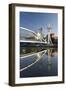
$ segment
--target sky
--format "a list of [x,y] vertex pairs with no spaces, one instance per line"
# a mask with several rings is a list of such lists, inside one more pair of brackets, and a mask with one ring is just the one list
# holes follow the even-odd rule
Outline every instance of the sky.
[[50,24],[52,28],[52,30],[51,31],[57,34],[58,30],[58,17],[57,13],[43,13],[29,12],[20,12],[20,27],[22,27],[30,29],[36,32],[38,31],[38,29],[42,27],[43,29],[43,33],[46,34],[48,33],[47,26],[48,28],[48,24]]

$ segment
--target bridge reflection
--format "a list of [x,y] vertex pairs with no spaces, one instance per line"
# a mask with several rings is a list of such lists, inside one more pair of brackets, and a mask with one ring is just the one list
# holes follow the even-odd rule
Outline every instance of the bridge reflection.
[[38,62],[44,55],[46,52],[46,50],[43,51],[29,55],[28,55],[24,57],[21,58],[26,58],[27,57],[28,58],[35,55],[36,56],[36,60],[32,62],[32,63],[21,69],[19,70],[22,71],[32,66]]
[[[51,70],[52,67],[52,60],[51,59],[53,57],[57,55],[57,49],[56,48],[51,48],[51,49],[45,49],[39,52],[41,52],[33,53],[33,54],[30,54],[20,57],[21,58],[21,61],[20,62],[22,62],[22,64],[25,64],[23,66],[21,65],[21,67],[20,67],[20,72],[23,71],[31,67],[37,63],[41,60],[43,59],[45,60],[46,55],[48,57],[47,60],[49,61],[47,62],[48,70]],[[29,62],[26,64],[26,62]],[[32,59],[31,59],[32,56]],[[28,61],[27,60],[28,60]],[[31,60],[31,61],[30,61]],[[21,63],[20,64],[21,64]]]

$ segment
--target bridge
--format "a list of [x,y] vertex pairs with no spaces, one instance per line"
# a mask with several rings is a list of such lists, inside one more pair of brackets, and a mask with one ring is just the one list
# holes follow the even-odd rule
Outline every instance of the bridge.
[[47,42],[39,41],[32,41],[24,40],[20,40],[20,42],[24,42],[29,43],[27,42],[32,43],[38,43],[47,44]]
[[[37,32],[39,33],[37,33],[34,31],[27,28],[21,27],[20,26],[20,30],[24,30],[30,32],[34,35],[35,41],[31,40],[33,41],[28,40],[30,41],[26,40],[26,42],[38,43],[47,43],[43,38],[41,34],[42,33]],[[24,40],[20,40],[20,42],[25,42]],[[25,35],[25,37],[26,37],[26,36]],[[38,42],[38,40],[39,40],[39,41]]]
[[[41,35],[42,34],[38,32],[37,34],[35,31],[34,31],[27,28],[21,27],[20,28],[21,32],[23,30],[30,32],[34,35],[35,39],[36,40],[26,40],[20,39],[20,46],[23,46],[21,47],[25,46],[26,43],[26,46],[30,46],[30,44],[33,45],[38,46],[36,45],[40,45],[39,49],[40,48],[42,48],[41,45],[42,44],[45,48],[45,44],[46,46],[51,43],[48,43],[50,42],[50,29],[51,29],[49,25],[48,27],[49,32],[48,35],[48,40],[49,38],[48,42],[46,41],[44,39]],[[36,57],[36,60],[31,60],[33,61],[29,64],[25,66],[20,68],[20,72],[21,72],[31,67],[41,60],[41,57],[42,59],[47,52],[47,50],[42,50],[31,54],[27,54],[23,56],[20,56],[20,60],[24,60],[25,59],[23,58],[28,58],[28,61],[30,56],[31,57]],[[26,37],[26,36],[25,35],[25,37]],[[52,45],[53,44],[51,44],[51,45]],[[36,48],[36,47],[35,46],[35,48]],[[26,60],[27,60],[27,59],[26,59]]]

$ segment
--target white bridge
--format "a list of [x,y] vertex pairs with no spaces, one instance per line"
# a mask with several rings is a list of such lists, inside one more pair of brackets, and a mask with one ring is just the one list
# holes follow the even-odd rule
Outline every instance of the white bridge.
[[20,40],[20,42],[25,42],[38,43],[47,43],[42,37],[42,35],[38,32],[37,34],[35,31],[22,27],[20,27],[21,30],[25,30],[32,33],[34,36],[36,40]]
[[20,42],[25,42],[29,43],[27,42],[32,43],[40,43],[47,44],[47,42],[37,41],[30,41],[24,40],[20,40]]

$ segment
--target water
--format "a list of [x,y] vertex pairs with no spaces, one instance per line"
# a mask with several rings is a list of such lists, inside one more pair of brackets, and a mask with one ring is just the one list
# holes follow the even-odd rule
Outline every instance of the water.
[[20,53],[21,57],[20,60],[20,78],[27,77],[25,78],[30,77],[40,77],[44,76],[42,77],[51,76],[57,76],[58,74],[58,55],[57,48],[47,48],[41,47],[43,48],[39,47],[38,48],[36,47],[22,47]]

